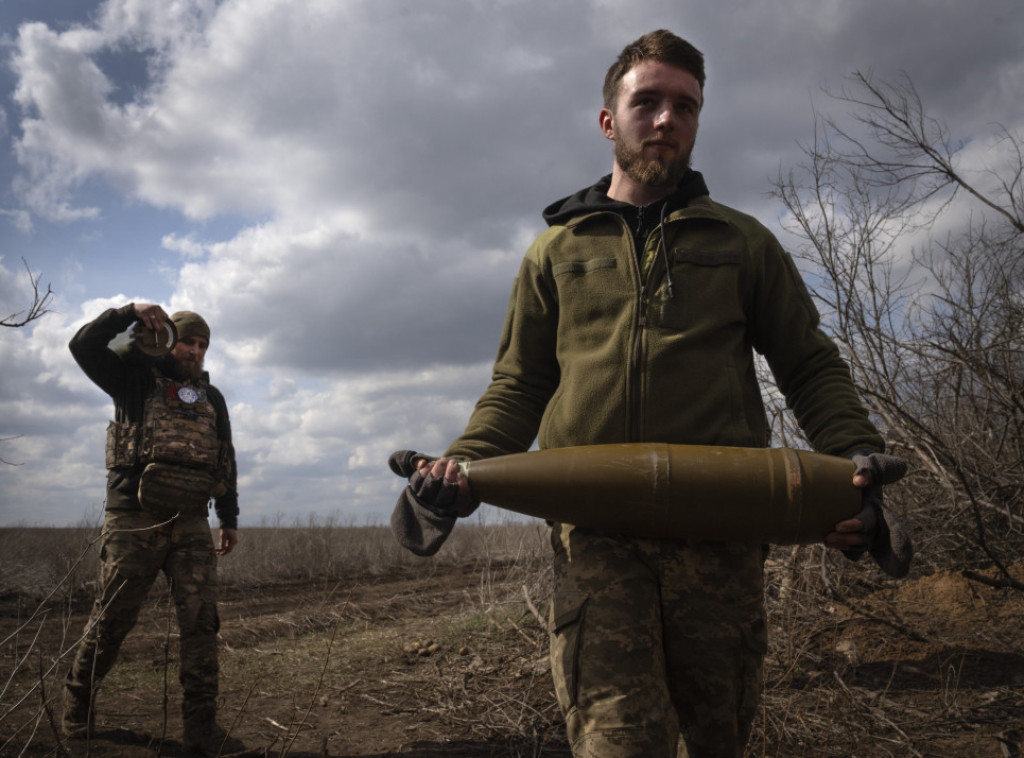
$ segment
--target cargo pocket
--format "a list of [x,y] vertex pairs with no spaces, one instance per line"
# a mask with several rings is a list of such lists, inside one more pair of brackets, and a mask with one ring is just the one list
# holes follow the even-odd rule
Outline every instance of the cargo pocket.
[[579,678],[579,660],[588,594],[579,592],[556,593],[552,600],[551,617],[551,667],[557,699],[564,715],[568,718],[571,711],[575,709],[577,702]]
[[116,469],[108,471],[105,509],[110,512],[129,511],[138,512],[140,508],[138,497],[140,469]]
[[141,508],[157,518],[168,519],[179,514],[183,517],[207,517],[209,511],[208,504],[215,485],[214,477],[211,472],[199,469],[192,469],[171,464],[155,462],[147,465],[140,480],[138,496]]
[[667,287],[661,287],[655,302],[655,319],[658,325],[670,330],[707,332],[746,321],[742,306],[740,279],[740,264],[742,257],[739,251],[734,249],[692,249],[677,247],[671,253],[672,277],[675,289],[674,297],[668,297]]
[[137,451],[139,431],[137,424],[132,422],[120,422],[112,421],[108,424],[105,451],[105,464],[107,469],[112,469],[134,465],[137,461]]

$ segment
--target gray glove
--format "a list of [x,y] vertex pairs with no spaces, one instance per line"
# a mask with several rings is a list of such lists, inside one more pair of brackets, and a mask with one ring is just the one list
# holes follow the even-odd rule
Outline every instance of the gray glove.
[[890,455],[859,449],[848,456],[856,464],[855,474],[868,474],[872,483],[863,489],[863,508],[856,518],[864,523],[864,530],[860,533],[866,543],[865,547],[844,551],[845,556],[857,561],[865,552],[869,552],[883,571],[894,578],[902,578],[908,574],[913,555],[913,546],[910,536],[898,521],[890,514],[886,514],[883,505],[883,486],[900,480],[907,472],[907,464],[902,460]]
[[400,544],[418,556],[431,556],[438,551],[453,529],[456,518],[469,515],[480,505],[477,500],[460,509],[457,500],[459,493],[458,485],[428,473],[423,476],[417,467],[418,461],[422,460],[431,463],[438,458],[411,451],[403,450],[394,452],[389,458],[389,466],[395,474],[409,479],[409,485],[403,489],[391,517],[391,528]]

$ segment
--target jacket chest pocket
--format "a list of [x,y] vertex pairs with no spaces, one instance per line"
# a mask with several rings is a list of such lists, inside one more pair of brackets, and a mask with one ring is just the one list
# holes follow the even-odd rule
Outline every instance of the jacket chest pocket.
[[733,249],[697,249],[674,246],[669,256],[674,296],[669,297],[667,281],[663,282],[656,293],[654,315],[659,326],[667,329],[697,333],[706,333],[725,328],[746,325],[742,282],[741,251]]
[[[561,327],[572,330],[576,339],[594,334],[596,325],[605,324],[620,317],[624,307],[624,301],[632,295],[628,285],[623,283],[621,271],[616,260],[610,257],[575,261],[567,261],[554,264],[552,270],[558,297]],[[599,334],[601,341],[607,339],[607,334]]]

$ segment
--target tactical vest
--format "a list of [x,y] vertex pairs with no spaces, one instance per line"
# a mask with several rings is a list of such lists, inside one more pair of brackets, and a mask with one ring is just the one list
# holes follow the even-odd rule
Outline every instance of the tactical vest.
[[180,384],[154,371],[155,389],[145,401],[141,423],[113,422],[109,425],[106,451],[108,468],[144,465],[139,482],[138,500],[141,508],[161,518],[187,517],[206,518],[210,497],[223,495],[226,491],[227,466],[224,459],[227,448],[218,437],[215,411],[204,384]]
[[146,401],[141,423],[112,421],[108,427],[106,451],[107,469],[151,462],[169,463],[194,468],[214,469],[219,465],[221,444],[217,434],[216,413],[204,385],[181,384],[154,372],[156,387]]

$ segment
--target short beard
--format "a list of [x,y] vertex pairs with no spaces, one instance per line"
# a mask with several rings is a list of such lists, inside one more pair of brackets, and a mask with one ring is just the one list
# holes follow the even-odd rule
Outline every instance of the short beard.
[[180,379],[189,379],[195,381],[203,378],[205,371],[204,366],[204,362],[201,360],[192,365],[188,365],[182,362],[173,356],[167,356],[175,368]]
[[614,153],[617,164],[631,179],[644,186],[655,188],[674,188],[690,168],[692,152],[682,153],[672,162],[655,159],[647,160],[642,155],[643,145],[638,149],[633,149],[620,140],[614,142]]

